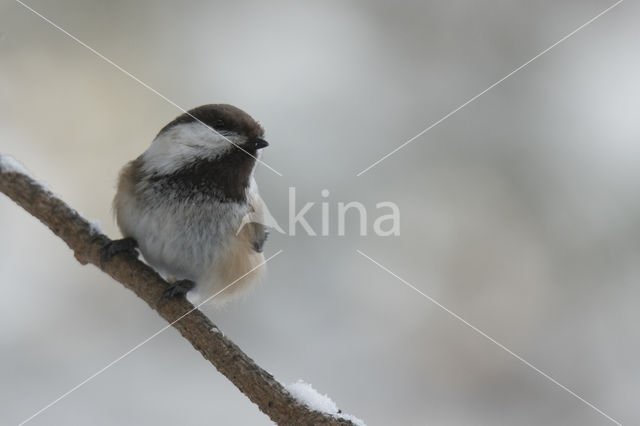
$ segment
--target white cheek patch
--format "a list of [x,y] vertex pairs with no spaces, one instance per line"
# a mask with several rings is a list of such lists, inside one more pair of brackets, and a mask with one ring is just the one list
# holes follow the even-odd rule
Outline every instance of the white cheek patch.
[[212,159],[218,157],[231,150],[235,144],[239,143],[237,134],[229,132],[217,132],[200,122],[191,122],[177,125],[157,136],[150,146],[142,156],[144,160],[143,170],[150,173],[169,174],[198,159]]

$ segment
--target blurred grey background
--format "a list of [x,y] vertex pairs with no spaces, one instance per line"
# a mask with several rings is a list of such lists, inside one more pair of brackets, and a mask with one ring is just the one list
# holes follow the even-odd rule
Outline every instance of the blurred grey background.
[[[368,206],[371,230],[377,201],[393,201],[402,209],[400,237],[358,236],[358,221],[351,217],[346,237],[337,237],[333,214],[330,237],[271,235],[266,255],[285,250],[269,264],[269,278],[244,300],[208,313],[227,335],[285,384],[303,379],[370,425],[601,425],[614,424],[356,253],[360,249],[622,423],[639,425],[640,171],[639,3],[627,1],[365,174],[355,174],[611,5],[612,1],[359,1],[299,2],[57,1],[31,0],[28,4],[186,109],[205,103],[233,103],[263,123],[270,143],[263,160],[284,174],[282,178],[260,165],[257,175],[263,197],[280,224],[287,224],[287,188],[295,185],[299,204],[322,201],[321,189],[329,189],[332,212],[339,201],[359,201]],[[15,156],[77,210],[101,222],[108,236],[119,236],[109,211],[119,167],[145,150],[159,129],[181,112],[16,3],[5,0],[0,9],[0,152]],[[17,424],[164,326],[164,322],[131,293],[93,267],[80,267],[67,247],[36,220],[1,195],[0,424]],[[33,420],[30,424],[267,425],[271,422],[173,330],[168,330]],[[320,207],[316,204],[307,217],[314,228],[320,229]]]

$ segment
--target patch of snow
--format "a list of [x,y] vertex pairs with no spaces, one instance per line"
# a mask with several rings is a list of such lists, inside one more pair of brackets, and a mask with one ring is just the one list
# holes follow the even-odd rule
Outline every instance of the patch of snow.
[[286,387],[290,394],[295,397],[298,401],[302,402],[309,407],[320,412],[332,414],[337,414],[338,410],[337,405],[326,395],[321,394],[314,389],[311,384],[306,383],[299,379],[298,381]]
[[224,335],[224,333],[216,326],[213,327],[209,330],[214,333],[218,333],[222,335],[223,337]]
[[51,196],[58,198],[50,189],[46,184],[34,178],[23,165],[12,157],[7,155],[0,154],[0,173],[18,173],[23,174],[30,178]]
[[20,173],[31,177],[30,173],[26,169],[24,166],[12,157],[7,155],[0,155],[0,173]]
[[102,234],[104,233],[102,229],[101,224],[98,220],[93,219],[89,219],[90,233],[92,235]]
[[328,414],[334,417],[348,420],[359,426],[366,426],[362,420],[352,415],[340,412],[337,406],[328,395],[321,394],[311,386],[312,385],[301,380],[299,380],[292,384],[285,386],[286,390],[298,401],[306,405],[313,410]]

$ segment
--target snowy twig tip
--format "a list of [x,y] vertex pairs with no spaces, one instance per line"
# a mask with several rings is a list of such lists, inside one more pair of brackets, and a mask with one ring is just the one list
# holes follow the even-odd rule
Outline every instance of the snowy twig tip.
[[30,176],[29,172],[27,171],[25,167],[11,156],[5,155],[0,154],[0,173],[18,173]]

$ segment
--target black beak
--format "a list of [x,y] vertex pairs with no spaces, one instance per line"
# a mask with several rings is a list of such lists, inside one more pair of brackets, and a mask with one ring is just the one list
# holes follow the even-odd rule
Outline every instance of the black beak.
[[257,150],[269,146],[269,143],[265,140],[261,138],[253,138],[249,143],[250,147],[251,147]]

